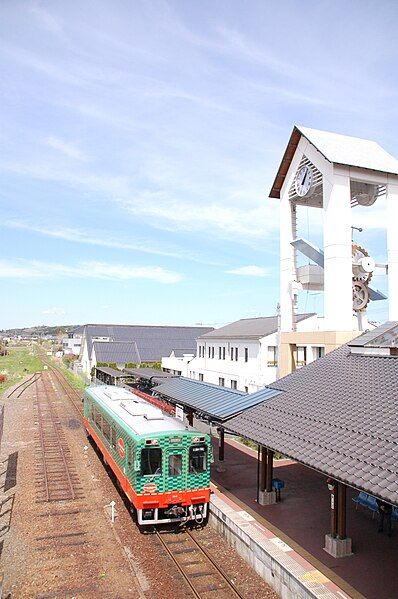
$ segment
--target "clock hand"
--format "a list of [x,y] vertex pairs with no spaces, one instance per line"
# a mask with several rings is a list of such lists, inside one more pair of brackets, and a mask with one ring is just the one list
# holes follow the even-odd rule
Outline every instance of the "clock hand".
[[301,183],[301,185],[304,185],[308,172],[306,170],[305,173]]

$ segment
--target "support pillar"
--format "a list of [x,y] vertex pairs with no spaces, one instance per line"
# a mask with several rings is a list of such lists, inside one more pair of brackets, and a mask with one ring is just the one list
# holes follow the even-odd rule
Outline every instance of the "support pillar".
[[345,169],[334,167],[333,185],[326,177],[323,178],[324,198],[324,306],[325,330],[338,331],[353,331],[352,284],[352,260],[351,237],[351,198],[349,170]]
[[273,466],[273,458],[274,452],[262,446],[261,451],[260,482],[259,496],[258,501],[259,505],[271,505],[276,503],[276,493],[272,488]]
[[194,412],[192,410],[188,410],[186,414],[188,425],[189,423],[189,426],[193,427]]
[[287,188],[281,198],[280,207],[280,308],[281,330],[284,332],[290,332],[294,330],[294,310],[292,292],[292,282],[296,279],[295,266],[295,251],[291,243],[295,239],[296,233],[294,229],[295,217],[292,204],[289,198],[288,190]]
[[346,557],[352,555],[352,540],[346,536],[346,486],[342,483],[328,479],[328,487],[330,491],[331,509],[331,532],[325,535],[325,545],[324,550],[335,558]]
[[398,320],[398,238],[396,232],[396,225],[398,217],[398,177],[389,176],[387,187],[387,249],[388,271],[388,294],[389,320],[394,321]]
[[259,487],[259,491],[263,493],[266,489],[266,483],[267,461],[267,448],[261,446],[261,459],[260,466]]
[[218,460],[217,471],[220,472],[224,472],[226,468],[225,467],[224,459],[225,453],[225,432],[224,430],[222,427],[218,428],[219,438],[219,445]]

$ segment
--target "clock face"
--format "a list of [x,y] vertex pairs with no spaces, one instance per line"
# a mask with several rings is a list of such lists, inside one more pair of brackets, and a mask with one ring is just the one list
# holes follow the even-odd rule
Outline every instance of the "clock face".
[[295,179],[295,190],[298,196],[302,197],[306,195],[309,191],[311,187],[312,183],[312,172],[310,168],[305,165],[300,168],[297,173]]

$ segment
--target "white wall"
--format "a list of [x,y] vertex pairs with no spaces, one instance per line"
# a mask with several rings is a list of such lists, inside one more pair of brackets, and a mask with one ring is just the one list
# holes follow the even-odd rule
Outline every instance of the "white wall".
[[[231,389],[231,381],[237,381],[237,389],[251,393],[263,388],[277,379],[277,366],[268,365],[268,347],[278,347],[278,341],[277,332],[260,339],[221,339],[210,338],[197,340],[197,348],[196,357],[187,361],[172,356],[162,359],[162,367],[172,372],[180,372],[184,376],[198,380],[202,380],[216,385],[220,385],[220,378],[224,378],[224,386]],[[298,323],[297,327],[298,331],[305,331],[318,330],[319,325],[317,315]],[[307,350],[307,363],[313,360],[314,352],[311,345]],[[248,348],[248,362],[245,361],[245,348]],[[235,351],[238,347],[238,360],[235,359]],[[233,360],[231,360],[231,348],[233,348]],[[199,348],[204,347],[204,356]],[[223,359],[223,348],[225,348],[225,359]],[[221,360],[219,356],[219,348],[221,348]]]

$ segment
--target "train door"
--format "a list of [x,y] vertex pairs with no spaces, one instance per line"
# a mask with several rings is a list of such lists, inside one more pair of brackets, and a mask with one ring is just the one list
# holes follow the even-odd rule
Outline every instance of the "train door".
[[184,458],[182,449],[172,447],[168,449],[166,456],[167,460],[167,476],[169,484],[169,490],[182,490],[186,488],[186,464],[184,464]]

